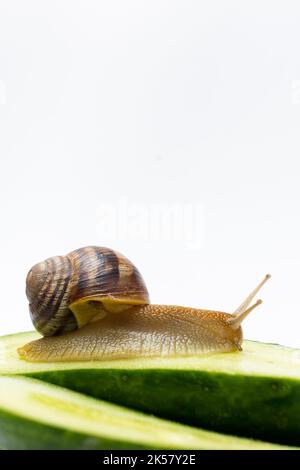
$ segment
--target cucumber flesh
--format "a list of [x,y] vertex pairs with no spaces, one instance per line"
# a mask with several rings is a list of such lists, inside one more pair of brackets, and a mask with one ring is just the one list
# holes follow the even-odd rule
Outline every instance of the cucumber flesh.
[[184,370],[199,369],[207,371],[234,374],[252,375],[300,379],[300,349],[295,349],[279,345],[244,340],[242,352],[222,353],[210,353],[188,357],[140,358],[116,360],[71,362],[28,362],[19,358],[16,350],[26,343],[42,337],[37,332],[26,332],[0,337],[0,373],[30,373],[36,371],[56,370],[89,369],[103,369],[176,369]]
[[8,377],[2,376],[0,380],[0,446],[9,449],[152,449],[278,449],[282,447],[276,445],[228,436],[193,428],[152,417],[95,399],[52,385],[33,379],[22,377]]
[[27,375],[99,398],[184,423],[225,433],[292,445],[300,445],[300,351],[276,345],[245,341],[242,352],[209,354],[183,358],[147,358],[105,361],[56,363],[31,363],[19,359],[16,349],[25,343],[40,337],[35,333],[24,333],[0,338],[0,374]]

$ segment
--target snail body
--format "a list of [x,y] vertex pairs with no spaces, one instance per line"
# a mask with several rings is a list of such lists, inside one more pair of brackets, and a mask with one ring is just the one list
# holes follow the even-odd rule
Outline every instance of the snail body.
[[141,275],[135,266],[125,257],[119,253],[104,247],[86,247],[74,251],[65,256],[50,258],[34,266],[28,273],[26,293],[30,303],[30,313],[34,326],[44,337],[26,344],[18,350],[20,356],[27,360],[37,362],[103,360],[137,357],[166,356],[184,356],[210,352],[241,351],[243,338],[241,323],[244,319],[261,301],[249,307],[252,300],[258,291],[270,276],[266,276],[233,314],[216,311],[169,305],[160,305],[150,304],[148,291]]

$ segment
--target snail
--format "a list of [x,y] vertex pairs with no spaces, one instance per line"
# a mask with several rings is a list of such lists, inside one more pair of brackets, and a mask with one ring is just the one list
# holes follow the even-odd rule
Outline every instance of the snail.
[[158,305],[150,304],[148,290],[138,269],[123,255],[109,248],[91,246],[78,249],[65,256],[55,256],[33,266],[27,275],[26,288],[32,322],[43,337],[29,343],[18,349],[19,356],[26,360],[36,362],[104,360],[137,357],[162,356],[185,356],[211,352],[241,351],[243,338],[241,324],[248,314],[263,301],[258,300],[253,305],[249,306],[256,294],[270,277],[268,274],[232,314],[217,311],[169,305]]

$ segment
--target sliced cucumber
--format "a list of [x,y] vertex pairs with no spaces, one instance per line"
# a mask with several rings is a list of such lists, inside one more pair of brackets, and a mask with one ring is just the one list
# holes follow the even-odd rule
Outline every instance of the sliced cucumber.
[[137,449],[141,448],[148,449],[154,448],[159,449],[276,449],[281,447],[271,444],[223,435],[178,424],[152,417],[76,393],[57,386],[47,384],[37,380],[23,377],[0,377],[0,446],[9,449]]
[[172,358],[132,359],[117,361],[76,362],[62,363],[30,363],[19,359],[15,349],[39,336],[34,333],[25,333],[3,337],[0,341],[0,373],[31,376],[103,399],[143,411],[150,412],[162,417],[222,432],[292,445],[300,445],[300,351],[276,345],[245,341],[243,345],[243,352],[205,355],[183,358]]

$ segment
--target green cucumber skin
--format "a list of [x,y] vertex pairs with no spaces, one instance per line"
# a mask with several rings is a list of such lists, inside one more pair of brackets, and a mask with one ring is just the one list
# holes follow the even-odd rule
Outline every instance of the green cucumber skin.
[[26,419],[0,410],[0,438],[1,446],[7,450],[100,450],[147,449],[152,449],[149,446],[145,447],[131,443],[127,443],[123,441],[112,440],[98,437],[86,435],[68,430],[50,426]]
[[21,333],[0,338],[0,374],[9,375],[30,376],[99,398],[165,418],[220,432],[290,445],[300,446],[300,350],[270,344],[245,341],[243,353],[231,353],[195,358],[182,358],[149,360],[145,359],[86,363],[31,363],[20,359],[17,354],[17,348],[30,341],[39,338],[36,333]]
[[[95,397],[171,420],[220,432],[289,445],[300,445],[300,382],[294,379],[236,375],[189,370],[145,369],[136,370],[132,369],[82,369],[80,370],[66,370],[35,372],[27,375]],[[240,394],[242,390],[248,391],[244,395]]]

